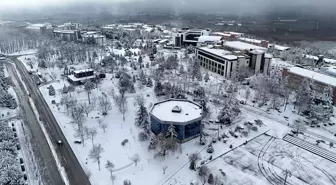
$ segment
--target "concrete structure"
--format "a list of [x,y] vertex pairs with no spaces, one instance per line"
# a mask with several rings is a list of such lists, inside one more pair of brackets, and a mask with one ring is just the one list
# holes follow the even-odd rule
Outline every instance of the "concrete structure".
[[60,40],[67,41],[79,41],[81,38],[80,31],[78,30],[54,30],[53,33],[54,37]]
[[178,47],[192,45],[196,46],[198,41],[198,38],[201,36],[209,36],[210,32],[210,30],[195,29],[183,28],[182,29],[172,34],[173,42],[174,46]]
[[242,53],[233,53],[229,51],[224,50],[220,48],[201,47],[197,47],[196,50],[196,57],[199,61],[200,59],[200,64],[203,68],[208,69],[208,70],[223,76],[226,78],[236,78],[237,73],[240,69],[244,67],[245,68],[249,66],[249,56],[245,55]]
[[236,78],[239,70],[243,68],[249,68],[253,70],[256,74],[260,73],[268,75],[271,68],[271,61],[273,57],[272,55],[268,54],[263,51],[255,50],[248,51],[244,50],[240,51],[229,51],[224,49],[225,47],[219,45],[211,47],[196,47],[196,58],[200,60],[200,63],[202,67],[225,77],[226,78]]
[[67,78],[70,83],[74,85],[79,85],[84,83],[89,80],[94,80],[96,77],[93,69],[83,69],[85,70],[80,70],[74,71],[72,75],[68,75]]
[[57,26],[57,30],[79,30],[81,26],[79,23],[65,23],[62,25]]
[[81,34],[82,36],[83,42],[86,42],[88,39],[93,38],[94,42],[95,43],[101,45],[105,44],[106,40],[106,37],[103,35],[97,32],[93,31],[88,31],[90,32],[85,32]]
[[331,76],[326,75],[318,72],[306,69],[299,67],[292,67],[288,68],[284,68],[282,72],[283,72],[283,77],[288,77],[289,84],[292,88],[296,89],[301,85],[303,80],[306,78],[310,79],[310,80],[314,81],[315,90],[319,92],[322,92],[325,88],[330,87],[333,89],[333,104],[335,104],[336,102],[336,78]]
[[178,135],[178,139],[183,142],[191,139],[198,136],[200,133],[200,129],[202,118],[202,106],[199,105],[193,102],[188,100],[174,99],[170,99],[168,100],[162,101],[154,104],[149,113],[150,117],[151,128],[152,132],[156,134],[163,133],[167,132],[169,125],[173,124]]

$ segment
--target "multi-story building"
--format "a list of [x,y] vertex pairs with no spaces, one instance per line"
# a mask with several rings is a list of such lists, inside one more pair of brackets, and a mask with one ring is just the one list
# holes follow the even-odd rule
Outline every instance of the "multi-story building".
[[237,73],[241,68],[245,68],[249,66],[250,61],[250,57],[249,56],[242,53],[237,52],[233,53],[220,48],[198,47],[196,49],[196,58],[200,61],[200,65],[204,68],[218,74],[223,76],[226,78],[235,78],[237,77]]
[[79,41],[81,39],[81,35],[79,30],[54,30],[53,33],[55,38],[65,41]]
[[192,45],[196,46],[198,42],[199,37],[202,36],[207,36],[210,34],[210,30],[206,29],[208,30],[196,29],[182,28],[182,29],[173,34],[173,42],[174,46],[178,47]]
[[105,43],[106,39],[107,38],[103,35],[97,32],[93,31],[88,31],[90,32],[84,32],[82,35],[83,40],[84,42],[88,41],[88,39],[92,38],[95,44],[97,44],[101,45]]
[[322,92],[325,88],[330,87],[332,88],[333,99],[333,103],[335,106],[336,100],[336,78],[331,76],[330,76],[314,71],[295,66],[296,67],[284,68],[282,72],[283,77],[287,77],[288,78],[289,86],[293,88],[293,89],[297,89],[302,83],[305,78],[309,79],[313,81],[314,81],[314,90],[317,91]]

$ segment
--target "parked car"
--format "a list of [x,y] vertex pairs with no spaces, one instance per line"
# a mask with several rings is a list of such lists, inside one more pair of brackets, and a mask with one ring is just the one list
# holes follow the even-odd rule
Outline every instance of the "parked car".
[[83,142],[81,141],[77,140],[73,142],[76,144],[81,144]]

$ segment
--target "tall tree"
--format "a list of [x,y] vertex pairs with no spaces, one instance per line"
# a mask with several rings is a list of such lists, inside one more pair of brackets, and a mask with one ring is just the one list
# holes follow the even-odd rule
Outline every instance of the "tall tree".
[[98,145],[94,145],[92,149],[90,151],[89,156],[94,162],[98,162],[97,163],[100,171],[100,162],[101,156],[104,151],[104,150],[101,145],[102,144],[96,144]]
[[88,95],[88,100],[90,105],[91,104],[90,99],[90,95],[91,91],[95,88],[95,85],[92,81],[88,81],[84,84],[84,88]]

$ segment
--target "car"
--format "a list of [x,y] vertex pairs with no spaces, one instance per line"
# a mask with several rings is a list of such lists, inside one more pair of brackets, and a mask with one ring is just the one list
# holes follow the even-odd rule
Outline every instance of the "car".
[[77,140],[73,142],[76,144],[81,144],[83,142],[81,141]]
[[57,143],[59,146],[62,146],[62,141],[60,140],[58,140]]

